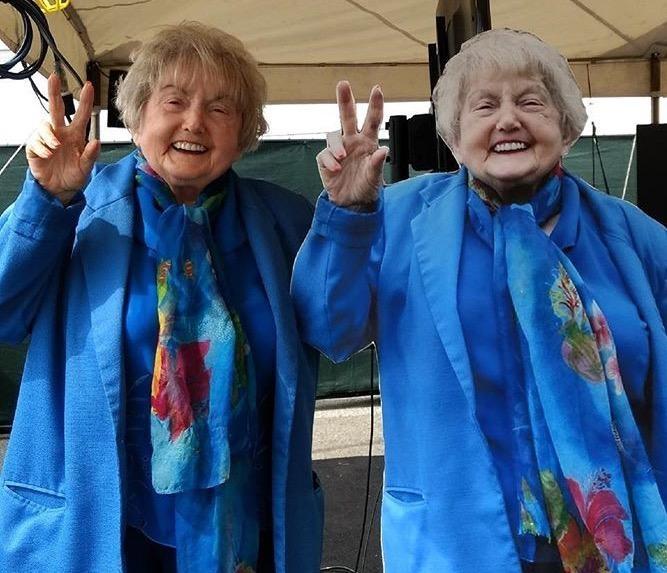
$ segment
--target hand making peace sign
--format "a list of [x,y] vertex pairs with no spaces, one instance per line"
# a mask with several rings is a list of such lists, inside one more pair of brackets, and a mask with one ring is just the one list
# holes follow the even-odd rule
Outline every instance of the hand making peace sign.
[[371,91],[368,108],[362,128],[358,130],[355,100],[350,85],[347,81],[340,81],[336,88],[336,92],[342,130],[342,134],[335,137],[328,137],[328,147],[317,155],[317,164],[321,179],[331,201],[340,206],[353,206],[368,205],[377,199],[382,180],[382,169],[388,151],[388,147],[378,147],[378,135],[383,116],[383,95],[379,86],[375,86]]
[[73,197],[86,183],[100,150],[100,141],[94,139],[86,142],[86,127],[92,112],[94,95],[93,86],[88,81],[81,90],[79,105],[70,125],[65,125],[65,108],[60,92],[60,81],[55,73],[48,78],[48,94],[50,119],[42,122],[27,144],[25,150],[31,173],[44,189],[61,200],[66,206]]

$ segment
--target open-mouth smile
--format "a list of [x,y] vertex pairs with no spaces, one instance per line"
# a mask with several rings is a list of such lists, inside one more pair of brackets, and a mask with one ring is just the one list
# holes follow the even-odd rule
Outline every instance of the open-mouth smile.
[[528,146],[526,143],[518,141],[512,141],[508,142],[500,142],[493,146],[492,150],[497,153],[504,153],[511,152],[522,151],[528,148]]
[[172,143],[171,147],[177,151],[182,152],[198,154],[205,153],[208,149],[203,145],[196,143],[184,141],[177,141]]

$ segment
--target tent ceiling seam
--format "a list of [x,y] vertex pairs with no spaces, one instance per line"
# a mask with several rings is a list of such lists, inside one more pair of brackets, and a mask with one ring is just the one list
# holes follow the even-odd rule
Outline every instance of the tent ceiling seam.
[[78,12],[89,11],[93,11],[123,7],[129,7],[138,5],[151,3],[154,0],[138,0],[131,2],[121,2],[112,4],[78,8]]
[[95,52],[94,47],[86,28],[76,10],[72,5],[70,5],[63,10],[63,14],[79,37],[83,45],[89,60],[94,60],[95,56]]
[[344,0],[345,2],[370,15],[377,19],[391,29],[401,34],[407,38],[425,48],[427,47],[427,43],[420,40],[405,30],[401,28],[377,12],[365,7],[354,0]]
[[570,0],[570,2],[574,4],[579,8],[587,13],[594,19],[614,33],[626,42],[634,47],[638,51],[640,51],[633,38],[626,35],[619,29],[599,15],[580,0]]

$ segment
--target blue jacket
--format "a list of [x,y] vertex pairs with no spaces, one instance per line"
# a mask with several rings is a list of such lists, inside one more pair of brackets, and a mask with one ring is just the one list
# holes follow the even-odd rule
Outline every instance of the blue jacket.
[[[379,357],[385,448],[385,473],[382,512],[382,546],[386,573],[439,573],[520,572],[520,566],[491,453],[476,418],[474,381],[457,306],[458,273],[466,211],[467,179],[463,170],[457,173],[426,175],[388,187],[382,194],[377,211],[365,215],[336,207],[323,197],[318,203],[313,224],[295,263],[292,291],[305,340],[338,362],[375,340]],[[592,205],[603,238],[650,333],[653,430],[649,445],[656,469],[662,473],[662,497],[667,499],[667,450],[667,337],[664,326],[667,315],[667,231],[631,205],[605,196],[579,180],[582,199]],[[491,288],[490,282],[478,288]]]
[[[0,341],[17,343],[31,337],[14,423],[0,480],[0,572],[27,572],[107,573],[123,571],[122,554],[124,479],[124,369],[121,334],[123,302],[132,246],[135,161],[132,155],[97,172],[85,192],[85,206],[63,208],[29,177],[19,198],[0,219]],[[273,529],[276,573],[311,573],[319,570],[323,522],[322,493],[311,470],[311,442],[316,380],[316,354],[300,345],[289,289],[292,261],[311,220],[311,209],[306,200],[268,183],[232,176],[239,189],[239,209],[275,320],[277,344],[272,462]]]

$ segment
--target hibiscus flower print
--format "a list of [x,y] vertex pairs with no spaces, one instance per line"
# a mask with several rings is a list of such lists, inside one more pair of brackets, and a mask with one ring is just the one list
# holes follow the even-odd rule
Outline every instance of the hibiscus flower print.
[[563,323],[561,329],[564,338],[561,348],[561,354],[565,363],[573,370],[586,380],[592,383],[602,383],[605,379],[596,337],[583,310],[582,302],[576,289],[564,267],[559,263],[556,278],[550,289],[549,295],[555,315],[559,317]]
[[569,490],[587,529],[591,534],[598,549],[608,558],[617,563],[623,562],[632,551],[633,547],[632,541],[626,536],[624,522],[628,520],[628,514],[619,501],[615,493],[610,489],[611,483],[611,476],[605,469],[600,469],[593,478],[591,487],[585,493],[578,482],[572,479],[567,480]]
[[208,415],[211,372],[205,365],[205,357],[210,347],[210,341],[182,343],[173,352],[162,344],[158,348],[152,385],[151,404],[153,414],[161,420],[169,420],[170,438],[172,442],[178,439],[184,431],[191,427],[195,419]]
[[598,305],[594,301],[592,304],[592,310],[589,319],[598,345],[601,349],[613,347],[613,340],[606,319]]

